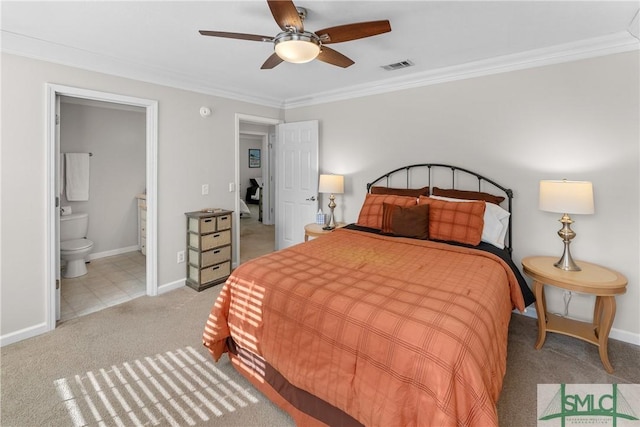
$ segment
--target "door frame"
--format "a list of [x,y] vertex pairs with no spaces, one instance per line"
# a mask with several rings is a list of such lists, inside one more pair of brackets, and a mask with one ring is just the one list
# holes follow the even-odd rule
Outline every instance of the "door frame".
[[144,108],[146,112],[146,176],[147,206],[147,242],[146,265],[146,293],[149,297],[158,295],[157,274],[157,158],[158,136],[158,101],[55,84],[46,83],[46,144],[47,168],[46,175],[48,180],[47,197],[48,203],[46,241],[47,274],[45,286],[46,302],[45,307],[46,329],[50,331],[56,328],[56,257],[59,257],[59,244],[55,241],[60,222],[56,220],[56,199],[59,195],[56,189],[59,178],[58,170],[59,166],[56,161],[56,149],[55,139],[56,135],[56,99],[60,96],[65,96],[135,106]]
[[[234,190],[235,194],[234,207],[234,223],[240,224],[240,198],[241,196],[239,186],[240,179],[240,127],[241,123],[250,123],[264,125],[271,125],[276,126],[284,122],[284,120],[267,117],[251,115],[240,113],[235,113],[235,157]],[[235,268],[240,264],[240,236],[239,227],[235,227],[236,232],[233,238],[233,259],[235,259]],[[272,176],[276,168],[275,159],[275,155],[270,161],[271,169],[269,172]],[[267,145],[270,139],[267,136]],[[273,185],[269,181],[267,185]]]

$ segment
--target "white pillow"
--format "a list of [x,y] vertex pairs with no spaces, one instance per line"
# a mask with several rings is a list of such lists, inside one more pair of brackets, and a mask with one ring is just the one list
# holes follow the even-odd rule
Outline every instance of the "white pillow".
[[[510,213],[496,204],[485,202],[484,225],[481,240],[487,243],[489,243],[501,249],[504,249],[504,243],[509,223],[509,219]],[[434,199],[455,202],[470,202],[475,200],[458,199],[439,196],[428,196]]]

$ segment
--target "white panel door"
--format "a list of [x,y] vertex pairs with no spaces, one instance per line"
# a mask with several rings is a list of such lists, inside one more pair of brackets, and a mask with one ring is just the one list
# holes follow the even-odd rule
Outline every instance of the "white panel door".
[[318,207],[317,195],[318,185],[318,120],[302,122],[286,123],[277,126],[277,140],[276,153],[277,157],[276,190],[276,249],[282,249],[303,242],[304,238],[304,226],[314,220]]

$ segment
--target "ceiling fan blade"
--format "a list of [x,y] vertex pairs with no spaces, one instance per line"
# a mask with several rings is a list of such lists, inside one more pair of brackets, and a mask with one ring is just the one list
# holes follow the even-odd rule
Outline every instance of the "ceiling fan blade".
[[389,20],[381,20],[379,21],[374,21],[350,24],[343,25],[324,29],[315,32],[315,34],[319,36],[323,44],[336,43],[354,40],[384,33],[392,31]]
[[321,61],[344,68],[346,68],[354,64],[354,61],[342,54],[326,46],[322,46],[320,54],[315,58]]
[[281,58],[274,52],[264,63],[261,67],[261,69],[271,69],[283,62],[282,58]]
[[200,30],[199,32],[201,35],[227,38],[247,40],[256,41],[273,41],[273,37],[267,36],[257,35],[240,33],[226,32],[212,31]]
[[285,31],[289,28],[295,28],[299,33],[304,31],[302,20],[294,3],[290,0],[267,0],[268,5],[275,20],[282,30]]

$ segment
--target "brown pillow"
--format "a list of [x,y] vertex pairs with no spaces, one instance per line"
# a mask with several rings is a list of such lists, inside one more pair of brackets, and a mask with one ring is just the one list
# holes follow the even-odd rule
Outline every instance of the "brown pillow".
[[417,198],[415,197],[391,195],[383,195],[367,194],[358,218],[357,225],[378,229],[381,229],[383,209],[383,203],[387,203],[404,206],[413,206],[417,205]]
[[498,205],[505,200],[505,197],[500,196],[496,196],[488,193],[482,192],[471,191],[452,189],[441,189],[437,187],[432,188],[432,195],[453,198],[468,200],[483,200]]
[[464,203],[443,201],[426,197],[420,197],[419,204],[425,204],[429,205],[429,238],[433,240],[453,241],[477,246],[481,240],[484,224],[484,213],[486,206],[484,201],[472,201]]
[[422,195],[425,196],[429,196],[429,188],[428,186],[416,189],[392,188],[388,187],[376,186],[372,186],[370,190],[370,194],[386,194],[404,196],[412,196],[417,198]]
[[414,206],[404,207],[387,203],[383,203],[382,230],[383,233],[396,236],[413,238],[427,240],[429,237],[429,205],[426,204]]

